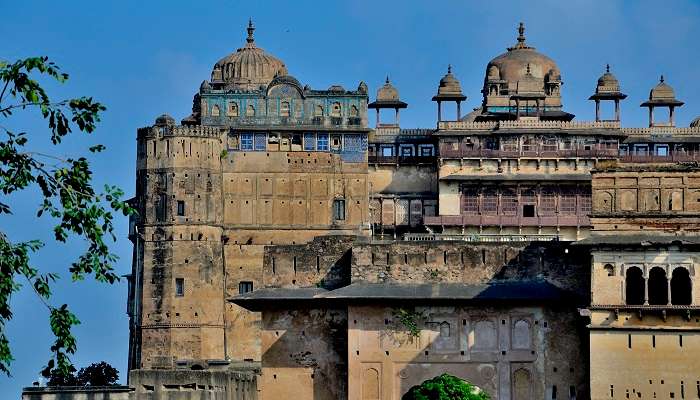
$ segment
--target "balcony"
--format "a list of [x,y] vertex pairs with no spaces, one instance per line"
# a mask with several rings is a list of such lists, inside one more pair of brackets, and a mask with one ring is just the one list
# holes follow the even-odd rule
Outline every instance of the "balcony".
[[369,154],[368,157],[368,164],[383,164],[406,165],[434,164],[436,160],[436,156],[385,156]]
[[448,145],[443,144],[440,148],[440,157],[445,158],[548,158],[618,158],[618,149],[574,149],[569,150],[531,149],[510,150],[472,149],[465,148],[459,149],[455,149]]
[[623,155],[619,156],[620,162],[625,163],[668,163],[700,161],[700,152],[688,151],[689,152],[672,151],[667,155],[632,154]]
[[559,215],[528,217],[513,215],[459,215],[455,216],[424,216],[424,225],[441,226],[506,226],[510,227],[529,226],[552,226],[567,227],[590,226],[590,220],[588,216],[580,215]]
[[521,242],[544,241],[555,241],[560,240],[559,235],[553,234],[481,234],[465,235],[443,234],[408,233],[403,235],[403,240],[408,241],[453,241],[476,242],[483,243],[506,242]]

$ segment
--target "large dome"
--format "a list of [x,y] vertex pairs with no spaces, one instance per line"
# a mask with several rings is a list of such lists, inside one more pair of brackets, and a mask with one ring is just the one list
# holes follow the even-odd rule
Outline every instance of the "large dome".
[[255,29],[251,20],[247,29],[248,33],[247,42],[244,47],[240,48],[235,52],[223,58],[216,63],[212,75],[212,83],[223,83],[227,86],[231,86],[242,89],[258,89],[262,86],[267,86],[275,76],[282,76],[288,74],[287,68],[282,61],[266,52],[263,49],[256,46],[253,34]]
[[506,52],[493,59],[488,63],[486,73],[487,79],[490,77],[513,83],[523,80],[528,71],[529,66],[530,75],[535,78],[551,80],[552,79],[560,80],[560,71],[557,65],[551,58],[536,51],[534,47],[530,47],[525,43],[524,28],[522,23],[519,28],[518,42],[515,46],[508,48]]

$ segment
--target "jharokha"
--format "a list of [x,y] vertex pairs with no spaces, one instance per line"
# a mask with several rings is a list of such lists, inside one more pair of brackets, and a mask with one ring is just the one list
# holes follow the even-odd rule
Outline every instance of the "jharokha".
[[663,75],[640,105],[650,111],[648,127],[621,128],[620,102],[627,98],[610,65],[591,87],[595,121],[578,121],[562,104],[563,76],[555,61],[534,49],[520,24],[516,43],[485,64],[480,107],[469,111],[454,66],[436,84],[437,121],[432,128],[401,128],[398,114],[408,107],[388,77],[374,94],[363,81],[351,90],[334,84],[326,89],[311,88],[290,75],[284,62],[259,47],[251,21],[242,47],[220,59],[194,96],[192,112],[178,123],[166,114],[137,132],[136,195],[132,201],[138,212],[129,225],[134,247],[128,309],[130,318],[129,381],[132,399],[400,399],[411,387],[445,372],[468,381],[495,399],[696,399],[700,398],[700,224],[700,118],[685,127],[676,127],[674,115],[683,105]]

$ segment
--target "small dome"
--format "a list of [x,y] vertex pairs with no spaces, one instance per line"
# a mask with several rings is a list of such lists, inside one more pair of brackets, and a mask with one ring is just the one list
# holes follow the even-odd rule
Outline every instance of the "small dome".
[[670,85],[666,84],[663,75],[661,75],[659,83],[655,87],[651,89],[649,99],[650,101],[659,100],[664,101],[675,100],[675,93],[673,89]]
[[357,91],[361,93],[366,94],[368,93],[368,88],[367,84],[363,81],[361,81],[358,86]]
[[333,85],[328,88],[329,93],[330,92],[339,93],[344,93],[345,91],[345,90],[342,86],[338,85]]
[[700,127],[700,116],[698,117],[697,117],[691,121],[689,126],[692,127]]
[[253,33],[255,29],[251,20],[249,21],[247,42],[244,47],[240,48],[235,52],[223,58],[216,63],[212,75],[212,82],[223,81],[225,84],[244,89],[251,90],[256,90],[263,86],[267,86],[275,76],[282,75],[287,75],[287,69],[284,63],[255,45]]
[[499,68],[495,65],[491,65],[488,67],[487,74],[487,79],[490,80],[500,80],[500,72]]
[[297,79],[290,75],[279,75],[274,77],[271,81],[268,86],[270,87],[275,85],[284,84],[295,86],[300,90],[302,90],[302,87],[300,83]]
[[171,126],[175,125],[175,121],[174,118],[167,114],[163,114],[156,118],[155,123],[156,126]]
[[440,81],[438,89],[437,97],[457,96],[459,97],[463,96],[460,83],[452,73],[451,69],[451,65],[448,65],[448,69],[447,73]]
[[399,95],[398,90],[390,83],[388,75],[385,82],[385,83],[377,92],[376,101],[394,101],[399,100]]
[[[528,72],[534,77],[543,80],[550,71],[554,71],[558,80],[561,80],[561,75],[558,67],[552,59],[536,51],[535,48],[527,45],[525,40],[523,23],[519,27],[519,34],[516,45],[507,49],[507,51],[493,59],[487,64],[487,80],[491,79],[492,71],[495,77],[495,71],[498,71],[498,76],[503,80],[513,83],[517,82],[523,79]],[[554,77],[550,76],[550,80]]]
[[200,92],[208,91],[211,90],[211,86],[208,81],[205,80],[201,83],[200,88]]

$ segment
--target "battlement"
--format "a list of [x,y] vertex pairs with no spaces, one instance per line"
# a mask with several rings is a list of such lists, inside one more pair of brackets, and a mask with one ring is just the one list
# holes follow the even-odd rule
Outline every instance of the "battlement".
[[438,130],[478,130],[521,129],[550,129],[573,130],[602,129],[620,129],[620,121],[544,121],[540,120],[520,119],[522,120],[508,121],[470,122],[462,121],[443,121],[438,123]]
[[638,128],[622,128],[622,133],[628,136],[642,136],[646,137],[653,136],[695,136],[700,135],[700,127],[678,127],[664,126],[666,127],[654,126],[656,127]]
[[139,139],[149,137],[203,137],[218,138],[221,133],[221,129],[217,127],[197,125],[191,126],[155,126],[139,128],[137,134]]

